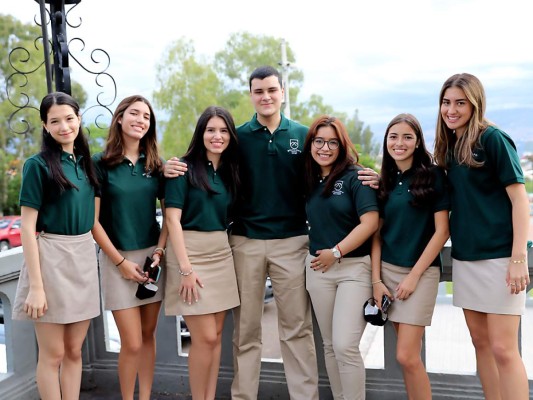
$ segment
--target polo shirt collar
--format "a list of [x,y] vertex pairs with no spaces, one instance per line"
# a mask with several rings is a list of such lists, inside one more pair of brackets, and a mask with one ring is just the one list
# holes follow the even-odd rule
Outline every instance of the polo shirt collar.
[[[250,126],[252,131],[256,131],[263,130],[265,127],[258,121],[257,117],[257,113],[255,113],[250,122]],[[289,124],[290,120],[289,119],[285,117],[283,113],[281,113],[281,119],[280,124],[276,131],[280,131],[283,130],[285,131],[289,129]]]
[[[73,158],[71,157],[73,154],[66,152],[62,150],[61,155],[61,161],[71,160],[74,162]],[[76,161],[78,162],[82,159],[82,155],[76,155]]]

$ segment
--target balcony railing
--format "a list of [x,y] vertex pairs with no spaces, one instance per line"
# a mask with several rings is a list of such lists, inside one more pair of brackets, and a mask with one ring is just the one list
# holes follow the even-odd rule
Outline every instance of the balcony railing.
[[[3,307],[5,343],[6,372],[0,374],[0,398],[6,400],[39,399],[35,382],[35,372],[37,357],[37,346],[32,322],[11,322],[11,307],[15,294],[22,257],[21,247],[0,253],[0,297]],[[181,339],[178,332],[179,321],[173,317],[167,317],[162,314],[159,320],[157,335],[157,352],[155,376],[153,388],[154,394],[162,393],[185,396],[189,393],[187,358],[181,355]],[[83,349],[83,368],[82,391],[87,392],[96,391],[100,393],[119,395],[117,368],[118,353],[108,350],[104,314],[92,321]],[[396,337],[391,325],[387,324],[383,332],[374,336],[383,340],[382,360],[377,367],[367,365],[367,399],[394,400],[406,397],[401,371],[395,359]],[[437,400],[452,399],[483,399],[480,383],[474,373],[456,373],[445,368],[446,372],[429,372],[433,393],[433,398]],[[288,399],[282,363],[263,361],[258,399]],[[217,397],[221,399],[230,398],[230,389],[233,372],[231,335],[232,327],[231,313],[228,314],[223,334],[222,355]],[[315,331],[320,378],[320,399],[332,399],[324,364],[321,339],[317,328]],[[448,248],[443,251],[445,263],[443,281],[451,281],[450,255]],[[441,348],[440,353],[432,354],[434,364],[439,362],[439,357],[449,362],[447,351],[452,349]],[[447,337],[443,343],[453,343],[453,347],[465,345],[472,347],[470,343],[457,343],[455,337]],[[440,292],[438,304],[449,303],[450,296]],[[522,348],[529,353],[533,353],[533,342],[523,344],[532,348]],[[530,276],[533,264],[533,257],[529,254]],[[424,358],[430,351],[424,346],[423,352]],[[431,346],[442,346],[442,343],[431,343]],[[426,336],[431,337],[428,329]],[[434,320],[441,317],[436,314]],[[450,324],[458,323],[450,320]],[[458,371],[462,370],[458,364]]]

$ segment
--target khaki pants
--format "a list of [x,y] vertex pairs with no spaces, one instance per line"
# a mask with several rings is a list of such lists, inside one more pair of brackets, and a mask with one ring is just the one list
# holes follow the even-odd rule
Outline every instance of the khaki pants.
[[261,240],[232,235],[230,241],[233,252],[241,303],[233,312],[234,320],[233,348],[234,362],[234,378],[231,391],[233,400],[257,400],[261,361],[262,333],[261,324],[264,302],[265,281],[267,274],[271,277],[275,301],[278,309],[278,326],[281,351],[289,393],[292,400],[318,400],[318,375],[313,333],[310,302],[305,286],[305,270],[304,263],[308,248],[308,236],[302,236],[283,239]]
[[363,303],[372,296],[370,257],[343,258],[341,263],[336,263],[326,272],[315,271],[310,268],[310,261],[316,257],[309,255],[306,259],[306,284],[312,301],[313,307],[323,341],[325,361],[327,371],[334,400],[365,400],[365,368],[359,346],[366,324],[363,315]]

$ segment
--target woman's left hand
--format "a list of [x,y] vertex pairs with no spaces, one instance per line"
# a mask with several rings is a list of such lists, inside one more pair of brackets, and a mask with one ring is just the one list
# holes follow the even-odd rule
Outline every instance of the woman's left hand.
[[323,273],[327,271],[337,260],[333,255],[332,251],[328,249],[317,250],[317,257],[311,260],[310,268],[316,271],[320,271]]
[[396,288],[396,299],[401,300],[407,300],[410,296],[415,290],[419,281],[419,277],[412,273],[409,273],[399,284]]
[[519,294],[521,291],[526,290],[530,282],[529,272],[528,267],[527,256],[524,263],[512,263],[510,260],[509,263],[506,280],[507,286],[509,286],[511,294]]

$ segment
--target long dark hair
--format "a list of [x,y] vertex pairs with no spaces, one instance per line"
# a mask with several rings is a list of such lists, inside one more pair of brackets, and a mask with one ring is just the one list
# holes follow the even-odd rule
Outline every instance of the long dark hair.
[[322,115],[315,120],[309,129],[304,145],[306,194],[309,195],[314,189],[319,182],[321,173],[320,167],[313,158],[311,152],[312,143],[318,132],[320,127],[330,126],[335,132],[339,141],[338,156],[333,165],[322,194],[325,196],[330,196],[334,185],[339,176],[348,168],[358,164],[359,156],[356,149],[349,136],[345,125],[336,117],[326,115]]
[[409,125],[415,133],[418,144],[413,153],[413,162],[410,169],[413,171],[413,179],[409,188],[413,198],[411,203],[413,206],[420,207],[428,203],[432,198],[434,194],[434,188],[435,176],[432,170],[434,166],[431,155],[426,147],[422,130],[420,123],[413,115],[406,113],[402,113],[393,118],[388,125],[386,129],[383,141],[383,155],[381,171],[381,180],[378,197],[381,202],[385,202],[395,186],[397,174],[399,170],[396,163],[387,150],[387,139],[390,129],[397,124],[403,122]]
[[[40,154],[45,161],[50,171],[50,177],[52,184],[56,186],[60,193],[68,189],[75,188],[79,188],[66,177],[61,166],[61,161],[62,147],[52,136],[46,129],[44,125],[48,120],[48,113],[51,107],[55,105],[66,105],[72,108],[76,116],[80,116],[80,108],[78,104],[70,95],[60,92],[54,92],[45,96],[42,100],[40,107],[40,118],[43,123],[42,134],[42,142]],[[77,156],[82,156],[80,162],[87,176],[90,183],[94,188],[98,188],[98,182],[93,164],[91,158],[87,139],[84,134],[80,123],[78,134],[74,141],[74,154]]]
[[145,153],[146,158],[145,169],[152,172],[158,171],[162,171],[163,163],[159,156],[156,129],[156,121],[154,111],[149,101],[141,95],[135,95],[124,98],[118,105],[113,115],[105,148],[102,160],[106,165],[111,166],[117,165],[123,161],[123,153],[124,149],[122,131],[122,126],[119,122],[123,117],[126,110],[133,104],[137,102],[141,102],[146,104],[150,111],[150,125],[148,130],[140,141],[139,150]]
[[221,176],[233,199],[235,201],[239,192],[240,184],[238,161],[238,142],[236,130],[233,118],[229,111],[221,107],[215,106],[210,106],[205,109],[198,119],[195,130],[188,149],[186,153],[183,157],[188,166],[190,183],[194,186],[202,189],[212,194],[216,193],[209,185],[206,166],[208,159],[203,137],[209,120],[214,117],[219,117],[223,119],[230,135],[230,140],[228,146],[221,154],[220,165],[217,171]]

